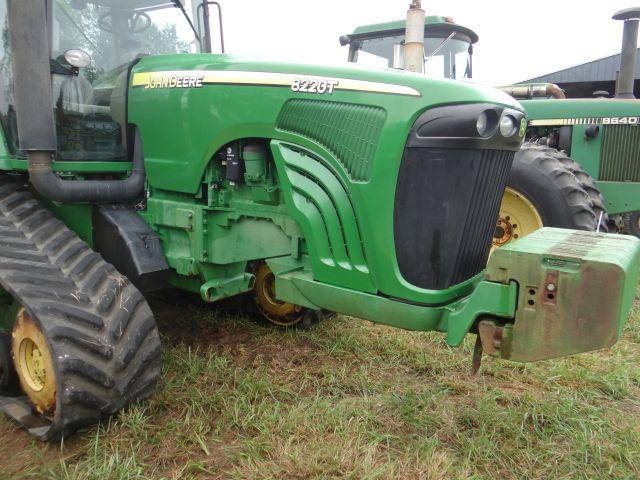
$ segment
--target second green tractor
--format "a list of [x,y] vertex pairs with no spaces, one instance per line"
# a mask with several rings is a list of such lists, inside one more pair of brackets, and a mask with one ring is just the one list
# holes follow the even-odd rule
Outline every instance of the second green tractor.
[[[621,64],[616,98],[566,99],[561,89],[551,84],[531,84],[506,86],[501,89],[519,99],[526,111],[528,120],[525,143],[516,155],[501,207],[493,241],[495,247],[503,246],[544,226],[625,233],[640,236],[640,101],[633,97],[640,10],[631,8],[617,13],[613,18],[625,22]],[[430,16],[424,20],[424,59],[423,73],[431,78],[471,79],[473,74],[473,48],[478,40],[477,34],[470,29],[455,23],[450,17]],[[349,61],[375,66],[402,69],[406,25],[405,20],[357,27],[352,34],[341,37],[341,43],[349,46]],[[499,128],[497,118],[487,118],[480,127],[487,129]]]

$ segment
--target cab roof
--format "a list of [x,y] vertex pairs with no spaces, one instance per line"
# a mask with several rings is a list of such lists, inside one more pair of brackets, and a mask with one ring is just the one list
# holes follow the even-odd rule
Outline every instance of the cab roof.
[[[478,35],[470,29],[461,25],[457,24],[449,17],[437,16],[427,16],[425,19],[425,35],[434,37],[447,36],[452,32],[456,32],[458,38],[468,41],[474,45],[478,40]],[[400,35],[404,34],[406,24],[405,20],[398,20],[387,22],[360,26],[355,29],[352,34],[343,37],[347,42],[343,44],[351,43],[352,40],[359,40],[378,37],[383,35],[385,36]]]

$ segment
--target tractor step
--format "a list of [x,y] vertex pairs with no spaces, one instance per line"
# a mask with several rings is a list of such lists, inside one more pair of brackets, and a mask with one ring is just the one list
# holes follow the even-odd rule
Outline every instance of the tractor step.
[[44,336],[50,354],[55,380],[55,397],[50,409],[41,415],[25,397],[0,396],[0,408],[7,416],[41,440],[55,441],[82,427],[95,423],[128,405],[150,396],[160,375],[161,356],[159,335],[153,315],[145,299],[130,281],[104,260],[33,197],[25,185],[0,176],[0,287],[11,295]]

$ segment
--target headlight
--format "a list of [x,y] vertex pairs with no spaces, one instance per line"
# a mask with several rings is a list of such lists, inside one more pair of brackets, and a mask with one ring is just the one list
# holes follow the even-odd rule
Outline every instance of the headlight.
[[483,111],[478,118],[477,120],[476,127],[479,135],[481,136],[485,136],[487,132],[488,120],[487,114]]
[[493,136],[498,128],[499,119],[499,115],[495,109],[487,109],[482,112],[478,117],[476,123],[476,129],[479,135],[486,138]]
[[500,130],[501,134],[505,137],[511,137],[516,133],[517,127],[515,118],[510,115],[504,115],[500,121]]

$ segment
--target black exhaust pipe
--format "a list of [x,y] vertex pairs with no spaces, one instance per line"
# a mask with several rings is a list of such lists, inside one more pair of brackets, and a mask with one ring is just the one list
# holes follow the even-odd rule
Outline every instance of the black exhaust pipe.
[[631,99],[635,99],[634,92],[635,76],[638,42],[638,37],[640,18],[640,8],[636,7],[619,11],[613,17],[614,20],[620,20],[624,21],[624,26],[621,55],[620,71],[617,83],[616,98]]
[[20,148],[27,153],[29,177],[32,186],[45,198],[64,203],[89,202],[102,203],[123,203],[134,199],[142,194],[145,180],[144,158],[140,134],[136,131],[133,153],[132,174],[126,180],[92,181],[76,181],[62,180],[52,170],[52,164],[57,147],[53,109],[47,22],[45,4],[42,0],[8,0],[9,25],[12,53],[14,95],[17,115],[18,133]]

